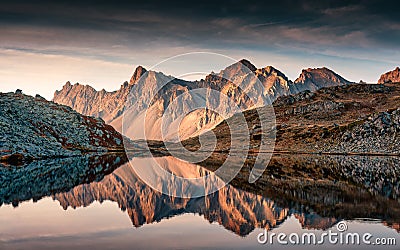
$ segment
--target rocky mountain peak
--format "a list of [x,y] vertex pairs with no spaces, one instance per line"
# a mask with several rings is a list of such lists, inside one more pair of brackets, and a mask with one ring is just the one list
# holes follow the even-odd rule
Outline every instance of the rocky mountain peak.
[[272,66],[267,66],[264,68],[266,72],[270,73],[274,72],[278,72],[279,71]]
[[379,84],[390,83],[396,83],[400,82],[400,68],[398,67],[397,67],[392,71],[390,71],[381,75],[380,79],[378,81]]
[[132,84],[136,83],[144,73],[148,72],[147,71],[144,67],[140,66],[139,66],[135,69],[134,73],[131,78],[129,83]]
[[284,78],[287,81],[289,81],[287,77],[280,71],[272,66],[266,66],[266,67],[259,69],[258,69],[255,71],[256,75],[260,76],[261,75],[265,77],[271,76],[271,75]]
[[245,66],[250,69],[250,70],[254,72],[255,71],[258,69],[249,61],[245,59],[241,59],[238,63],[239,63]]
[[[311,78],[318,75],[325,76],[338,76],[336,73],[329,69],[325,67],[321,67],[323,68],[311,68],[303,69],[298,79],[300,78],[301,79]],[[296,79],[295,83],[297,81]]]
[[[315,91],[324,87],[342,85],[350,83],[332,71],[326,68],[304,70],[295,84],[281,72],[272,66],[257,69],[249,60],[243,59],[216,73],[211,73],[203,80],[190,82],[167,76],[160,72],[147,71],[142,66],[138,66],[129,82],[123,84],[120,89],[112,92],[98,91],[90,87],[82,85],[65,85],[61,91],[57,91],[53,100],[58,103],[70,106],[75,110],[85,115],[100,117],[107,123],[113,126],[117,131],[121,131],[122,127],[123,114],[126,110],[125,106],[128,96],[144,105],[138,105],[135,114],[139,114],[132,120],[139,119],[147,107],[146,100],[154,94],[150,92],[154,86],[159,86],[163,82],[170,82],[162,91],[154,97],[154,101],[148,105],[151,112],[146,115],[155,124],[160,124],[161,115],[172,101],[182,93],[186,93],[188,100],[182,101],[182,105],[177,105],[169,111],[173,113],[172,117],[177,117],[181,114],[189,113],[192,108],[194,97],[190,93],[190,89],[203,88],[209,88],[219,91],[224,95],[230,96],[235,103],[239,103],[246,109],[263,106],[270,104],[280,96],[295,94],[306,90]],[[193,136],[208,128],[212,128],[220,121],[220,117],[216,117],[214,113],[197,111],[189,114],[182,122],[180,127],[184,133],[181,138]],[[158,129],[149,126],[147,135],[155,140],[160,138]],[[218,98],[214,101],[213,105],[221,107],[225,110],[229,110],[229,106]],[[254,93],[254,100],[250,101],[246,93]],[[171,120],[171,128],[176,125]],[[136,138],[134,133],[131,138]]]
[[257,69],[251,62],[245,59],[243,59],[231,65],[220,71],[221,72],[217,75],[226,79],[233,80],[237,77],[242,77],[247,74],[251,72],[255,72]]
[[300,75],[294,82],[295,87],[299,88],[299,92],[304,91],[302,90],[308,89],[312,91],[315,91],[323,87],[327,87],[334,86],[350,84],[351,82],[345,79],[333,71],[325,67],[320,68],[311,68],[303,69]]

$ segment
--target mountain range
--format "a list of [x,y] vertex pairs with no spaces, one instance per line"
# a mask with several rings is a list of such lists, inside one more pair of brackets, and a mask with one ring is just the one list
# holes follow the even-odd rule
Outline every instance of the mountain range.
[[[400,99],[399,68],[382,75],[378,84],[359,84],[351,83],[327,68],[303,70],[299,78],[292,82],[281,72],[270,66],[258,69],[248,61],[243,60],[228,67],[217,74],[212,73],[200,81],[187,81],[167,76],[160,72],[148,71],[142,67],[137,67],[131,79],[114,92],[98,91],[89,86],[67,83],[62,90],[55,93],[54,102],[50,102],[39,96],[33,97],[23,95],[19,89],[14,93],[0,93],[0,122],[5,129],[1,130],[0,149],[1,162],[19,164],[25,160],[50,157],[67,157],[91,151],[123,150],[123,136],[116,131],[122,131],[122,122],[128,110],[132,119],[130,123],[131,138],[140,139],[141,134],[135,132],[146,129],[147,139],[161,140],[162,112],[169,112],[170,119],[166,130],[174,131],[177,126],[179,135],[169,133],[170,138],[181,140],[186,147],[194,149],[198,148],[198,134],[212,129],[223,142],[217,145],[217,150],[230,149],[226,146],[229,130],[223,122],[223,117],[208,109],[195,109],[192,100],[205,101],[194,91],[198,88],[206,89],[207,93],[215,90],[219,95],[207,95],[207,103],[223,111],[234,123],[236,118],[232,113],[231,104],[238,104],[243,108],[246,119],[251,121],[249,128],[256,128],[257,114],[266,105],[273,103],[277,125],[275,151],[298,151],[331,153],[386,154],[399,154],[400,141],[396,135],[400,131],[399,116]],[[251,129],[254,144],[259,143],[260,133]],[[139,122],[144,116],[147,120],[147,127]],[[229,96],[234,102],[226,102],[222,96]],[[155,143],[151,147],[162,149],[162,145]],[[160,91],[154,92],[159,86],[163,86]],[[252,145],[252,149],[257,149],[257,145]],[[174,103],[180,96],[185,96]],[[94,116],[82,115],[78,112]]]
[[[224,96],[229,96],[242,111],[271,104],[279,97],[298,93],[306,90],[315,91],[324,87],[346,85],[351,83],[328,68],[305,69],[295,81],[291,81],[280,71],[271,66],[258,69],[248,61],[244,59],[216,73],[211,73],[199,81],[187,81],[168,76],[160,72],[148,71],[141,66],[137,67],[129,82],[123,83],[117,91],[109,92],[104,90],[98,91],[87,85],[66,83],[61,90],[55,92],[53,102],[69,106],[81,114],[99,117],[122,133],[123,116],[131,103],[136,102],[135,106],[131,112],[129,124],[133,124],[134,128],[125,130],[123,134],[128,136],[132,139],[144,139],[143,135],[136,131],[145,130],[147,139],[156,140],[162,140],[161,128],[162,124],[162,115],[168,111],[171,118],[164,133],[164,139],[176,141],[176,137],[183,140],[201,133],[206,130],[211,129],[225,118],[233,115],[231,104],[224,100]],[[195,100],[200,98],[192,91],[199,88],[204,88],[208,90],[217,90],[207,94],[207,105],[215,109],[225,111],[225,116],[206,108],[196,109]],[[170,105],[179,94],[183,96],[177,105]],[[151,124],[151,126],[141,126],[139,121],[145,116],[146,124]],[[165,85],[157,93],[153,93],[161,85]]]

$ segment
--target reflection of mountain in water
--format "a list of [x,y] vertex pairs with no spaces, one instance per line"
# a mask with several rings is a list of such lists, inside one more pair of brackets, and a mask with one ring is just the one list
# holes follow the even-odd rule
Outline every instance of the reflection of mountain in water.
[[[245,236],[255,228],[274,228],[284,221],[293,214],[305,228],[326,229],[342,219],[367,218],[381,219],[386,225],[398,229],[400,220],[400,205],[398,199],[397,158],[364,157],[354,158],[323,156],[274,156],[262,178],[255,184],[248,184],[245,173],[241,173],[231,184],[208,196],[196,198],[177,198],[159,193],[141,181],[123,156],[113,155],[105,155],[53,160],[37,162],[23,168],[1,169],[0,180],[0,204],[11,203],[15,206],[24,200],[37,199],[50,195],[59,202],[64,209],[71,207],[89,206],[92,202],[108,200],[116,202],[123,211],[127,211],[134,226],[138,227],[144,224],[156,222],[179,214],[190,213],[200,214],[210,222],[216,222],[238,235]],[[194,177],[209,175],[210,171],[202,167],[184,162],[172,157],[156,158],[166,170],[179,176]],[[186,188],[170,185],[171,193],[176,193]],[[146,161],[142,158],[138,163]]]
[[[176,198],[161,194],[140,181],[128,163],[105,177],[102,181],[78,186],[74,188],[69,192],[56,194],[54,198],[60,201],[65,210],[69,206],[74,207],[87,206],[96,200],[100,201],[109,200],[117,202],[122,210],[127,211],[131,219],[133,224],[137,227],[146,223],[150,223],[179,214],[188,213],[196,213],[202,215],[211,222],[217,222],[227,228],[241,235],[246,235],[256,227],[273,227],[282,222],[286,217],[288,213],[288,209],[284,209],[276,206],[274,202],[267,198],[237,189],[229,185],[223,188],[214,194],[199,198],[187,199],[189,198]],[[198,170],[198,166],[192,165],[193,168],[188,171],[191,175]],[[164,162],[169,161],[176,164],[178,162],[171,157],[166,157]],[[186,168],[190,167],[187,163],[183,163]]]
[[[341,219],[347,219],[363,217],[378,218],[387,221],[388,225],[396,227],[399,221],[398,214],[400,210],[400,203],[378,195],[374,196],[364,188],[328,180],[313,181],[309,180],[279,180],[275,178],[270,187],[261,187],[265,195],[259,195],[228,185],[217,192],[206,197],[187,199],[170,197],[155,191],[141,181],[136,175],[128,163],[107,176],[100,182],[85,184],[75,187],[69,192],[56,194],[54,198],[58,200],[65,210],[69,207],[89,206],[95,200],[101,201],[108,200],[117,202],[122,210],[128,212],[133,224],[137,227],[147,223],[157,222],[165,218],[169,218],[177,214],[194,213],[202,215],[210,222],[216,222],[239,235],[246,235],[256,228],[272,228],[277,226],[285,220],[289,215],[294,214],[305,228],[327,229]],[[198,166],[178,161],[172,157],[162,157],[162,165],[170,171],[192,177],[207,174],[207,171]]]

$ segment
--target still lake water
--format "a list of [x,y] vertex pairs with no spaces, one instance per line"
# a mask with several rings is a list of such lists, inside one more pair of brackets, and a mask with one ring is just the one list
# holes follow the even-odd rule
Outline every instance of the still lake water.
[[[310,166],[324,165],[321,171],[327,172],[327,168],[337,170],[346,182],[329,181],[329,176],[323,180],[315,181],[310,177],[297,180],[285,178],[268,180],[271,186],[259,190],[236,183],[226,186],[217,192],[204,197],[192,198],[179,198],[167,196],[155,191],[143,182],[123,157],[111,155],[41,161],[22,168],[2,168],[0,174],[0,249],[206,249],[366,249],[399,249],[400,240],[399,164],[399,158],[360,157],[356,158],[308,158],[300,160]],[[330,230],[337,232],[336,224],[344,221],[349,229],[345,232],[371,233],[374,237],[395,238],[397,246],[335,245],[327,243],[322,245],[280,245],[275,241],[273,245],[268,244],[262,245],[257,242],[257,237],[266,228],[271,233],[313,233],[319,235]],[[194,177],[209,171],[200,166],[187,163],[169,156],[159,158],[161,165],[169,171],[187,177]],[[280,157],[288,164],[298,164],[299,159],[293,161]],[[146,163],[145,158],[135,164]],[[365,167],[362,174],[358,173],[360,168]]]

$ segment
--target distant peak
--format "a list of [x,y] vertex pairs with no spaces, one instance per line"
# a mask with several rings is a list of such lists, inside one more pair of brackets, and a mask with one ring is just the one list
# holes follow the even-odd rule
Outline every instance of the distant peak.
[[300,83],[304,84],[308,82],[313,83],[321,87],[325,86],[342,85],[351,83],[330,69],[326,67],[322,67],[320,68],[311,68],[303,69],[302,72],[298,78],[296,79],[294,83]]
[[392,71],[387,72],[383,74],[382,74],[379,80],[378,79],[378,83],[382,84],[387,83],[399,83],[400,81],[400,68],[398,67],[397,67]]
[[[245,59],[243,59],[231,65],[220,71],[219,75],[227,79],[232,79],[232,77],[241,76],[242,76],[251,72],[255,72],[257,69],[252,63]],[[212,71],[211,75],[215,74]]]
[[258,75],[260,75],[267,76],[274,75],[282,77],[286,80],[289,81],[289,79],[280,71],[272,66],[266,66],[266,67],[259,69],[258,69],[254,72]]
[[64,85],[63,87],[69,88],[77,86],[85,86],[83,85],[82,85],[77,82],[74,84],[73,84],[69,81],[67,81]]
[[68,89],[72,88],[73,84],[72,85],[70,81],[68,81],[63,85],[63,89]]
[[332,70],[326,67],[321,67],[317,68],[311,68],[303,69],[302,72],[324,72],[322,71],[329,72],[333,72]]
[[270,74],[273,72],[281,72],[272,66],[267,66],[263,68],[264,70]]
[[136,67],[135,72],[136,74],[136,72],[140,72],[145,71],[143,72],[148,71],[142,66],[140,65]]
[[257,70],[257,69],[251,62],[246,59],[242,59],[238,62],[242,64],[248,68],[252,71],[253,71],[253,72]]
[[132,84],[136,83],[144,73],[148,72],[147,71],[144,67],[140,66],[139,66],[135,69],[134,73],[131,78],[129,83]]
[[326,67],[321,67],[319,68],[311,68],[303,69],[301,74],[300,76],[307,77],[316,76],[314,75],[329,76],[327,75],[338,77],[342,77],[336,73],[332,70]]

